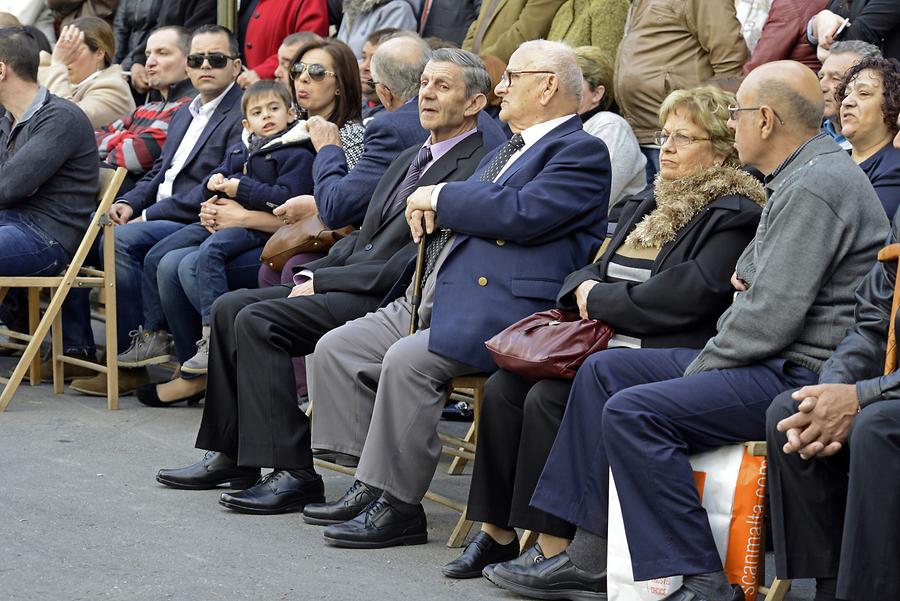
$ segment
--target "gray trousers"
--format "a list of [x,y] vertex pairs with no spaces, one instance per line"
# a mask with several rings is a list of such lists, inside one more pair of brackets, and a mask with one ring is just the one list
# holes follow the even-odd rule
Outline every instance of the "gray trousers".
[[309,390],[314,403],[311,446],[360,456],[356,477],[367,484],[383,489],[399,500],[410,503],[420,502],[428,487],[440,458],[441,444],[437,436],[437,428],[448,393],[448,383],[455,376],[479,372],[477,368],[428,352],[428,328],[409,335],[410,306],[405,297],[387,306],[326,333],[317,344],[315,354],[315,377]]

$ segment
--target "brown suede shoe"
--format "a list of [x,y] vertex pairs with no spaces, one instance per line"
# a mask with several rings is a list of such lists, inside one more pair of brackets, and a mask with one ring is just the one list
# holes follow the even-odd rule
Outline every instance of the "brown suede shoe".
[[[94,370],[76,365],[63,365],[64,375],[63,379],[66,383],[77,378],[88,378],[98,373]],[[46,356],[42,356],[40,367],[41,379],[42,383],[49,383],[53,381],[52,362],[48,353]],[[97,362],[97,357],[93,354],[89,355],[85,354],[73,354],[68,356],[79,359]],[[7,378],[13,373],[15,367],[11,367],[8,372]],[[28,377],[26,372],[26,378]]]
[[[132,394],[140,385],[150,383],[150,378],[146,368],[127,369],[119,368],[119,395],[122,396]],[[74,390],[88,395],[105,397],[107,394],[107,378],[105,374],[98,373],[91,378],[77,379],[72,381],[69,387]]]

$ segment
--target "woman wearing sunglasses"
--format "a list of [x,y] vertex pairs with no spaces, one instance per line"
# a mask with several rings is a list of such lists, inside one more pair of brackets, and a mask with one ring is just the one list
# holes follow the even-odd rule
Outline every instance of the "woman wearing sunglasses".
[[123,76],[121,66],[112,63],[115,52],[115,40],[112,29],[104,20],[97,17],[89,16],[78,18],[62,30],[52,55],[50,66],[42,67],[39,72],[39,80],[51,93],[74,102],[84,111],[95,129],[127,116],[135,110],[135,104],[128,84]]
[[[300,120],[323,119],[336,125],[349,161],[361,153],[363,130],[361,122],[361,96],[358,67],[350,49],[342,43],[332,40],[319,40],[304,45],[299,49],[291,68],[292,94],[300,110]],[[181,248],[165,255],[159,264],[157,279],[163,312],[174,339],[177,360],[181,363],[191,360],[194,372],[144,391],[142,396],[152,404],[170,404],[198,397],[205,388],[205,369],[197,367],[205,364],[208,348],[202,343],[198,347],[197,340],[202,338],[200,315],[195,307],[201,306],[196,264],[198,253]],[[214,223],[217,230],[233,227],[267,218],[271,232],[282,223],[271,212],[249,211],[235,201],[223,199],[210,206],[208,202],[202,210],[201,219],[204,223]],[[256,248],[232,260],[228,267],[230,289],[256,286],[261,248]],[[309,151],[314,152],[313,146],[309,143]]]

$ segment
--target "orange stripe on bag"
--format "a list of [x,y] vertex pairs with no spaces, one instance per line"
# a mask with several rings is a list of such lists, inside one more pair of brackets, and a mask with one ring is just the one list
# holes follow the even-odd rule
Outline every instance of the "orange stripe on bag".
[[[764,552],[761,545],[763,540],[766,479],[766,461],[764,457],[751,456],[745,449],[743,456],[735,488],[728,539],[728,546],[724,570],[729,582],[740,585],[744,592],[746,601],[754,601],[758,595],[760,555]],[[701,501],[703,497],[706,472],[693,471],[694,477]]]
[[736,486],[732,510],[732,521],[729,533],[729,542],[725,565],[725,572],[729,582],[739,584],[744,590],[746,601],[756,600],[759,584],[759,567],[761,558],[764,554],[763,540],[765,529],[764,518],[767,465],[764,457],[751,456],[745,449]]
[[693,473],[695,481],[695,484],[698,490],[700,499],[702,500],[703,496],[706,477],[706,472],[702,472],[694,471]]

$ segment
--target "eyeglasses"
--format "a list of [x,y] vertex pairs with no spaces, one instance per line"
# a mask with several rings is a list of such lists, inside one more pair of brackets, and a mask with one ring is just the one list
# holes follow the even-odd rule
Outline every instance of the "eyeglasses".
[[290,74],[292,78],[296,80],[302,76],[304,72],[308,73],[310,79],[317,82],[323,80],[327,76],[336,77],[336,73],[325,69],[323,65],[316,63],[309,64],[301,62],[295,62],[290,69]]
[[546,70],[505,70],[500,80],[500,84],[508,86],[512,85],[513,76],[528,74],[545,74],[556,75],[555,72]]
[[200,54],[189,54],[187,57],[187,66],[194,69],[200,69],[206,60],[209,64],[212,69],[220,69],[226,67],[229,60],[233,60],[236,58],[222,53],[214,52],[216,53]]
[[657,145],[661,147],[667,143],[670,138],[673,142],[676,148],[681,148],[687,146],[697,141],[711,141],[709,137],[704,138],[698,137],[694,137],[679,133],[669,133],[662,130],[654,132],[654,139]]
[[763,108],[769,108],[782,126],[785,124],[782,118],[778,115],[776,111],[770,107],[738,107],[736,104],[731,106],[727,107],[729,114],[730,119],[736,120],[739,115],[739,112],[744,111],[755,111],[760,110]]

